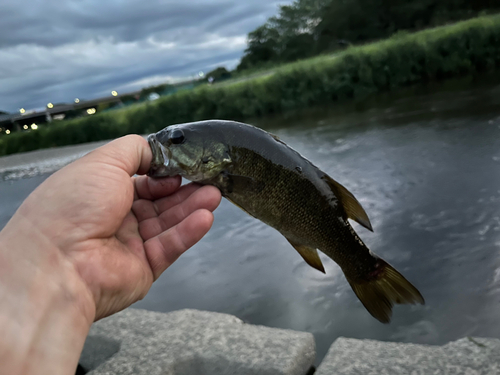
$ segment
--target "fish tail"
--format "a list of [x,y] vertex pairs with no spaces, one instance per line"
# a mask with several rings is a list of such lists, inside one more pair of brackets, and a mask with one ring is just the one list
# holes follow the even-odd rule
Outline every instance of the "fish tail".
[[371,315],[383,323],[389,323],[392,313],[392,308],[394,304],[414,304],[418,303],[423,304],[425,303],[424,299],[419,291],[403,276],[394,268],[382,259],[378,257],[374,268],[369,274],[367,278],[361,279],[357,278],[352,280],[347,278],[354,292]]

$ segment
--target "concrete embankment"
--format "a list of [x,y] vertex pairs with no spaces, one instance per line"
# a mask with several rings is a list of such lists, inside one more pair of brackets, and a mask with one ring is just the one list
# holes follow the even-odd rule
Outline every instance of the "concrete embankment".
[[[194,310],[181,310],[169,313],[160,313],[134,309],[128,309],[94,324],[87,339],[80,361],[85,370],[92,375],[132,374],[137,375],[190,375],[194,374],[213,375],[275,375],[304,375],[312,373],[315,356],[315,344],[313,334],[246,324],[232,315]],[[500,339],[466,338],[440,346],[410,344],[339,338],[333,344],[315,373],[321,375],[385,374],[389,375],[418,374],[500,374]]]

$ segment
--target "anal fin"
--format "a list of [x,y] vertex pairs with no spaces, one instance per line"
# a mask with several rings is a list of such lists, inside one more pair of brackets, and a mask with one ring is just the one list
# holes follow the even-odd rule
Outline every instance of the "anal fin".
[[306,262],[307,264],[323,273],[326,273],[324,267],[317,251],[317,249],[295,243],[287,238],[290,244],[293,246]]

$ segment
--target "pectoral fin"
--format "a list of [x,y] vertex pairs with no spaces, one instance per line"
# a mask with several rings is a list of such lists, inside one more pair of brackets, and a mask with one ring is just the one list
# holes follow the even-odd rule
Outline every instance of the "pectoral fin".
[[229,173],[223,173],[224,185],[224,190],[229,194],[235,191],[242,193],[245,192],[250,192],[257,193],[261,191],[264,187],[264,183],[258,181],[253,178],[245,176],[231,174]]
[[293,242],[287,238],[290,243],[298,252],[303,258],[307,264],[325,274],[325,271],[322,262],[318,254],[317,249],[298,244]]
[[355,221],[364,227],[373,232],[373,229],[367,214],[352,193],[351,193],[343,186],[328,176],[324,174],[323,178],[327,183],[336,196],[343,207],[347,215],[347,217]]

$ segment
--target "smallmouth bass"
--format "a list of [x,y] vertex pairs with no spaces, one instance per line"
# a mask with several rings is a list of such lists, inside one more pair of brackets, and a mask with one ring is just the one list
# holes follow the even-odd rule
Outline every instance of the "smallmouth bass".
[[393,304],[425,304],[421,293],[393,267],[369,250],[347,220],[351,219],[372,231],[370,220],[358,201],[349,191],[275,136],[251,125],[231,121],[211,120],[169,126],[147,138],[154,156],[148,175],[155,177],[180,175],[189,180],[202,184],[210,184],[219,188],[223,196],[249,214],[276,229],[283,235],[309,265],[324,273],[324,268],[317,251],[319,249],[338,264],[355,293],[370,314],[383,323],[390,322]]

